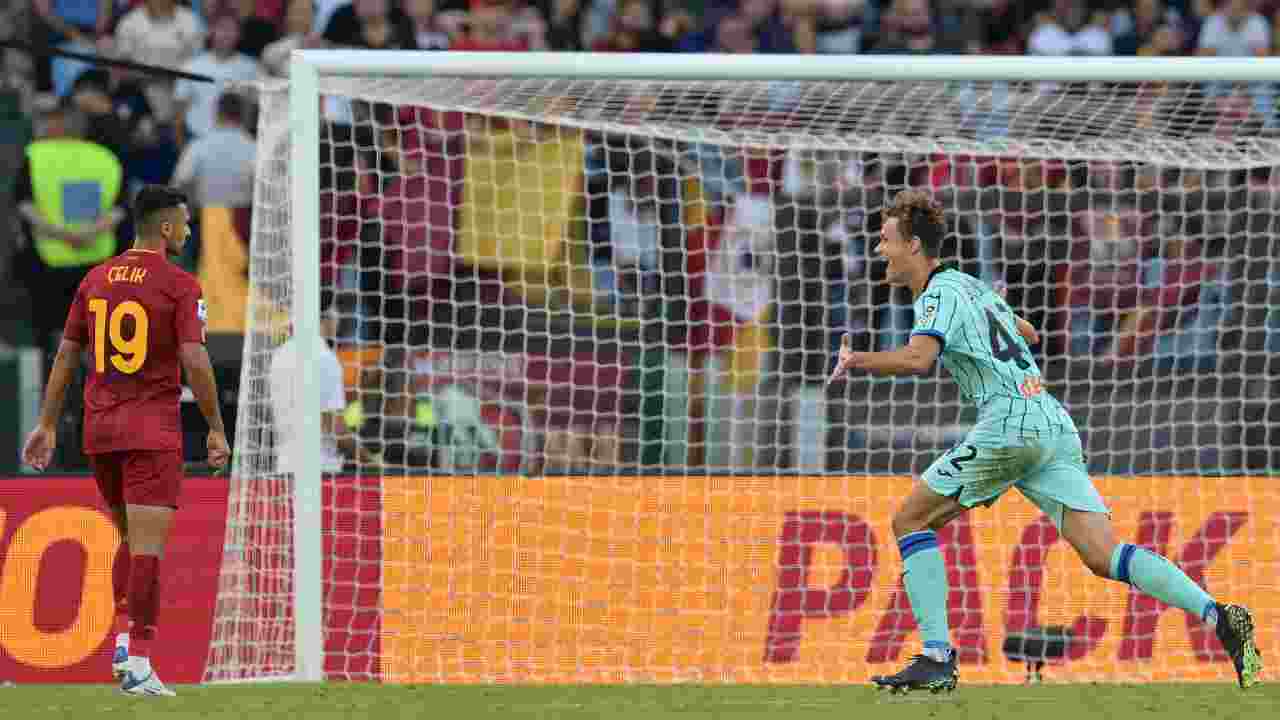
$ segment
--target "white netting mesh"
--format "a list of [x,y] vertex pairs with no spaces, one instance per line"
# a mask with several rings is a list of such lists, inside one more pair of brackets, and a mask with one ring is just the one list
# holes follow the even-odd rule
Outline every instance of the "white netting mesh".
[[[906,342],[911,300],[887,288],[872,252],[883,209],[901,187],[930,188],[948,209],[953,232],[943,252],[966,271],[1007,288],[1009,302],[1043,332],[1036,354],[1052,390],[1075,416],[1123,537],[1176,551],[1211,587],[1278,608],[1276,551],[1275,490],[1260,476],[1276,466],[1280,275],[1275,239],[1280,142],[1270,134],[1272,99],[1265,88],[1160,84],[653,82],[421,78],[322,78],[321,283],[335,318],[347,426],[382,467],[337,449],[345,470],[325,480],[326,670],[330,677],[402,680],[859,680],[894,663],[912,622],[897,585],[889,512],[914,473],[963,437],[972,416],[948,377],[823,383],[842,332],[860,349],[887,350]],[[281,440],[270,391],[273,357],[287,336],[291,278],[287,93],[264,92],[252,250],[250,313],[225,559],[208,679],[247,679],[292,671],[290,489],[276,461]],[[1226,678],[1205,639],[1083,573],[1030,508],[1012,499],[952,533],[952,622],[980,679],[1021,680],[1021,667],[999,656],[1000,639],[1038,625],[1070,625],[1080,639],[1064,674],[1071,679]]]

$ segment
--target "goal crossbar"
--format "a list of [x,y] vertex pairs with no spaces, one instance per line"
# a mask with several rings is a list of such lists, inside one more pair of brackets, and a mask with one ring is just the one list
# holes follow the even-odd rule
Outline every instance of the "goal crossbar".
[[306,67],[324,76],[420,76],[589,79],[686,81],[707,80],[844,81],[985,81],[1208,82],[1212,81],[1263,82],[1280,80],[1280,58],[1224,57],[1153,58],[1104,57],[1072,58],[938,55],[919,57],[860,55],[802,55],[648,54],[597,53],[322,50],[297,50],[293,56],[293,67]]

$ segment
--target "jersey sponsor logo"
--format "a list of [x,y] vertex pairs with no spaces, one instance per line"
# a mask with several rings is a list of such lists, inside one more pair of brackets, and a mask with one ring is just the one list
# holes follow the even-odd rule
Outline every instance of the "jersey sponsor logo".
[[1021,384],[1019,389],[1022,397],[1029,399],[1037,396],[1044,392],[1044,385],[1041,377],[1037,376],[1028,376]]

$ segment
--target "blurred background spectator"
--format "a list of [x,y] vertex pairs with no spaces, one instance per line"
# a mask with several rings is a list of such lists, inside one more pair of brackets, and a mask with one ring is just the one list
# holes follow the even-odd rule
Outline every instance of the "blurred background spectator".
[[287,75],[290,54],[296,49],[311,49],[324,47],[325,42],[316,28],[312,0],[289,0],[284,20],[282,37],[266,46],[262,51],[261,64],[264,72],[275,77],[283,77]]
[[[121,18],[115,29],[115,51],[121,59],[162,68],[181,68],[204,48],[207,24],[189,8],[179,4],[174,0],[144,0]],[[134,77],[143,87],[154,114],[162,124],[168,124],[174,118],[173,81],[160,75],[133,73]]]
[[416,33],[413,23],[400,7],[392,4],[391,0],[355,0],[337,6],[324,26],[323,37],[331,46],[372,49],[399,50],[417,49]]
[[260,73],[257,61],[237,50],[240,40],[240,21],[235,15],[225,14],[211,20],[208,50],[197,55],[182,67],[185,72],[214,79],[215,83],[183,79],[177,82],[175,90],[177,105],[176,136],[179,146],[213,131],[217,118],[217,100],[224,93],[220,83],[254,80]]

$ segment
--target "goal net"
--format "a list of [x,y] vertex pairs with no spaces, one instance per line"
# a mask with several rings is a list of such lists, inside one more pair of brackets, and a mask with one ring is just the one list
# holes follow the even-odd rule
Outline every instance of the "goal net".
[[[825,385],[842,334],[859,350],[890,350],[908,341],[912,298],[888,285],[874,251],[884,209],[902,188],[928,189],[947,209],[946,260],[998,287],[1042,335],[1034,353],[1050,389],[1074,416],[1121,539],[1162,551],[1217,596],[1254,607],[1264,655],[1280,654],[1273,614],[1280,611],[1280,493],[1277,489],[1280,319],[1280,249],[1276,243],[1280,148],[1272,84],[1116,81],[1053,73],[1021,80],[838,80],[642,77],[652,58],[594,59],[625,71],[610,80],[589,60],[532,78],[520,65],[552,60],[510,55],[511,72],[320,72],[319,163],[299,168],[292,143],[309,136],[291,117],[288,87],[263,90],[244,362],[223,567],[206,680],[297,678],[305,661],[328,678],[398,682],[857,682],[895,668],[919,647],[891,526],[892,510],[925,465],[961,441],[975,414],[941,368],[920,378],[850,377]],[[1022,682],[1043,661],[1045,679],[1065,681],[1219,680],[1233,677],[1213,634],[1125,586],[1091,577],[1035,508],[1013,492],[992,509],[978,509],[941,531],[951,586],[948,616],[967,682]],[[299,454],[291,378],[306,365],[326,428],[346,433]],[[327,344],[289,341],[297,292],[317,278]],[[308,212],[319,215],[318,263],[306,261],[294,226]],[[305,482],[320,482],[320,512],[295,515],[294,495]],[[316,587],[297,587],[303,562],[319,567]],[[304,634],[321,638],[320,658],[298,651]],[[294,620],[304,596],[320,611],[305,623]],[[315,513],[321,530],[298,538],[294,528]],[[315,198],[290,193],[319,183]]]

